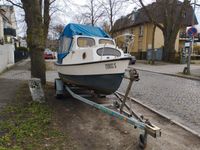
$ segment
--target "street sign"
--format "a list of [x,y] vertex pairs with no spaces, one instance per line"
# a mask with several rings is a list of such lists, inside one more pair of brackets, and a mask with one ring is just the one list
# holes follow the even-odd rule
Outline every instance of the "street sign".
[[191,37],[195,36],[197,33],[197,29],[194,27],[192,27],[188,29],[187,34]]

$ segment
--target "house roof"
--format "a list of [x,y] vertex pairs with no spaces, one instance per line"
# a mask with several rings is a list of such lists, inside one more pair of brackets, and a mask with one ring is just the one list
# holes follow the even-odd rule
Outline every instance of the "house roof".
[[[126,16],[124,16],[117,20],[114,25],[112,29],[112,32],[114,32],[122,30],[135,26],[146,23],[150,22],[150,21],[144,9],[145,8],[141,8],[141,9],[132,12]],[[156,2],[153,3],[147,6],[146,7],[153,17],[157,22],[162,23],[164,20],[164,11],[161,10],[164,10],[162,5],[160,5]],[[188,7],[186,12],[185,14],[185,18],[183,22],[183,26],[187,27],[192,25],[193,12],[193,8],[191,6],[189,7]],[[177,14],[176,12],[177,16],[179,11],[180,13],[181,5],[179,5],[183,2],[177,1],[177,6],[175,12],[176,10]],[[194,22],[194,24],[198,24],[198,22],[195,15]],[[178,17],[176,16],[175,15],[173,19],[175,19]]]

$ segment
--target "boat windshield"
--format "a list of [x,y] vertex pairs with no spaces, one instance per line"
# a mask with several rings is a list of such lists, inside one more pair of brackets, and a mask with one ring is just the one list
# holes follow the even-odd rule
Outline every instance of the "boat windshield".
[[58,53],[65,53],[69,52],[70,47],[72,39],[70,38],[64,37],[60,40],[60,44],[59,48]]
[[95,46],[95,40],[93,38],[85,37],[80,37],[77,39],[77,43],[79,47],[91,47]]
[[99,44],[109,44],[114,45],[114,44],[113,40],[105,39],[100,39],[99,42]]

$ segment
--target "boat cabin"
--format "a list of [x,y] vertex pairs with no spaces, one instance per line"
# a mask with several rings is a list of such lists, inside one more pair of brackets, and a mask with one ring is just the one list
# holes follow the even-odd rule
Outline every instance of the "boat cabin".
[[[114,40],[102,30],[100,28],[96,27],[91,27],[90,30],[93,29],[90,34],[86,34],[81,30],[84,33],[78,33],[73,30],[74,34],[65,34],[66,27],[60,39],[60,44],[58,52],[58,63],[63,64],[88,62],[95,61],[111,59],[119,57],[123,55],[123,54],[122,50],[118,49]],[[100,35],[95,35],[94,29],[93,28],[97,29],[95,31]],[[99,29],[100,33],[97,32]]]

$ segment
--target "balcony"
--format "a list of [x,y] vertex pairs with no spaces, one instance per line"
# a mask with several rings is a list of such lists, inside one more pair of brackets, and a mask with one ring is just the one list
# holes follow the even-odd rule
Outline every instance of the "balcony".
[[189,40],[189,37],[186,32],[180,32],[179,36],[179,40]]
[[4,35],[12,36],[16,36],[16,30],[12,28],[4,28]]
[[[179,40],[186,41],[190,41],[191,38],[188,36],[186,32],[180,32],[179,36]],[[195,42],[196,42],[200,41],[200,33],[198,33],[194,38]]]

